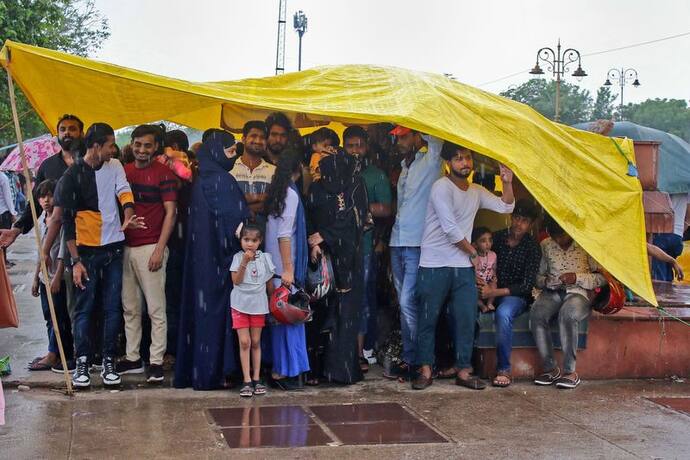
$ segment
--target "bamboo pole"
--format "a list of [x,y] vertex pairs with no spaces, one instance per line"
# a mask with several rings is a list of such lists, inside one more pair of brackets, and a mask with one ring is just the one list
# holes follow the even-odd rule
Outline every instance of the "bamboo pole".
[[52,294],[49,287],[51,279],[49,276],[42,248],[36,208],[30,174],[24,148],[17,110],[12,75],[9,67],[7,67],[8,87],[13,118],[20,155],[23,167],[23,172],[27,186],[27,194],[32,215],[35,238],[40,258],[40,265],[42,274],[44,280],[49,280],[46,284],[46,291],[53,328],[56,336],[60,359],[63,367],[63,373],[68,395],[73,395],[73,391],[72,384],[62,343],[55,310]]

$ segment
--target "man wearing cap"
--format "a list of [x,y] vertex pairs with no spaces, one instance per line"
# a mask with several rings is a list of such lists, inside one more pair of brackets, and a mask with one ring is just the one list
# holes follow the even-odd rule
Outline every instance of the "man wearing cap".
[[420,132],[398,125],[389,133],[396,136],[396,147],[403,157],[401,173],[397,185],[397,213],[390,240],[391,262],[394,284],[399,298],[402,343],[403,347],[401,365],[384,373],[384,377],[391,378],[410,377],[410,367],[415,361],[415,344],[417,332],[417,315],[418,305],[415,292],[420,256],[420,250],[427,206],[432,185],[440,175],[442,141],[431,136],[423,136]]
[[510,359],[513,335],[513,320],[528,309],[532,301],[532,291],[535,284],[541,257],[541,249],[533,236],[529,233],[532,225],[539,216],[539,207],[529,199],[519,199],[511,216],[511,224],[509,228],[496,232],[493,237],[493,250],[497,256],[497,287],[493,288],[481,281],[478,286],[480,298],[487,299],[493,297],[497,298],[497,308],[494,314],[496,335],[497,375],[493,381],[493,386],[506,387],[512,383]]

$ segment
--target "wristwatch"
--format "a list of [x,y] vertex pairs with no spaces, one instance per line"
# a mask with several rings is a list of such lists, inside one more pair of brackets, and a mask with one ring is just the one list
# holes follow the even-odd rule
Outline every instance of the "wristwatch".
[[73,266],[77,264],[77,263],[81,263],[82,260],[81,257],[71,257],[71,262]]

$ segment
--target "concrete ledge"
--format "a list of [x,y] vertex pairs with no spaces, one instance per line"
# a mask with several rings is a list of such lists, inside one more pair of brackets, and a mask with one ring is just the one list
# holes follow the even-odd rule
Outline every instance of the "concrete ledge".
[[[594,314],[589,321],[587,348],[578,352],[577,371],[585,379],[667,378],[673,375],[690,376],[690,361],[687,354],[690,349],[690,327],[666,316],[654,308],[632,307],[613,315]],[[511,357],[513,376],[517,378],[532,378],[541,371],[541,362],[536,349],[514,349]],[[480,373],[485,379],[496,374],[496,356],[495,349],[480,349]],[[690,317],[690,308],[667,308],[667,312],[683,319]],[[560,351],[556,351],[557,360],[562,364],[562,355]]]

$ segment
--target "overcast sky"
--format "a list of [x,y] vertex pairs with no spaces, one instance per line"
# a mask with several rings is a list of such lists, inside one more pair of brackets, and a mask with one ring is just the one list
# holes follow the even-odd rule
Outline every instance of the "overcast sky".
[[[579,84],[595,94],[610,68],[633,67],[639,72],[640,88],[625,87],[625,102],[636,102],[649,98],[690,98],[690,35],[624,50],[589,56],[588,54],[690,32],[690,2],[667,0],[644,1],[638,0],[523,1],[405,0],[287,0],[286,71],[297,71],[297,36],[292,26],[293,12],[302,9],[308,17],[308,28],[303,41],[303,68],[329,64],[380,64],[454,75],[460,81],[495,93],[530,79],[527,70],[534,66],[537,49],[546,46],[555,47],[560,36],[564,48],[573,47],[582,53],[582,67],[589,74]],[[278,0],[97,0],[96,5],[110,21],[111,36],[93,57],[116,64],[193,81],[214,81],[275,75]],[[516,76],[488,83],[517,72]],[[575,78],[568,75],[567,82],[578,83]]]

